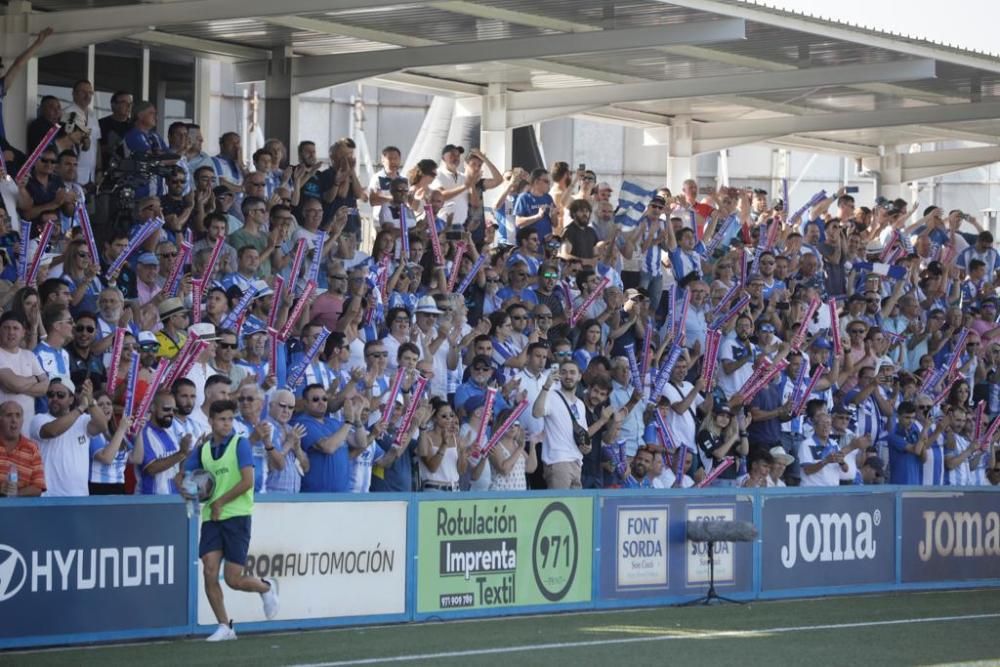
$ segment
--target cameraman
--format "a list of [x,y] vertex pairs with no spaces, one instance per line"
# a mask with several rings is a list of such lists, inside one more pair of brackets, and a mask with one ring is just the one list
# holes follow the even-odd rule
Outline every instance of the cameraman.
[[[148,101],[141,101],[135,105],[135,120],[133,126],[125,135],[122,146],[124,157],[139,160],[156,156],[165,152],[166,144],[162,137],[155,130],[157,123],[157,111],[155,105]],[[159,176],[151,176],[148,180],[135,188],[135,197],[140,198],[157,193]]]

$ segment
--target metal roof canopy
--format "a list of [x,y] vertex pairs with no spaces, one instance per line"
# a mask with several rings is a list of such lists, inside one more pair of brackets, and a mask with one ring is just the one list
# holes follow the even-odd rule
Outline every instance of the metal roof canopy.
[[[961,139],[988,144],[1000,144],[1000,58],[989,55],[734,0],[566,0],[420,1],[392,4],[368,0],[181,0],[153,3],[118,0],[91,0],[85,10],[74,0],[36,0],[31,14],[0,17],[5,32],[36,32],[48,25],[58,30],[42,54],[115,39],[127,39],[204,53],[237,63],[241,81],[264,80],[272,54],[292,54],[292,93],[358,80],[459,98],[462,113],[480,113],[486,92],[504,91],[508,128],[572,113],[647,128],[646,142],[661,143],[680,130],[689,155],[755,142],[868,157],[880,155],[881,147],[924,141]],[[976,154],[989,163],[993,152]]]

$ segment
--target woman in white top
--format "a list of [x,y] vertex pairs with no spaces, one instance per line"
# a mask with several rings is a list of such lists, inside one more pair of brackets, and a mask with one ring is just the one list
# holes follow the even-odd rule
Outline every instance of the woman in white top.
[[[534,472],[537,467],[537,459],[535,448],[526,444],[525,433],[520,423],[516,423],[504,434],[489,455],[492,471],[490,490],[500,490],[508,491],[527,490],[526,475]],[[505,410],[498,416],[494,427],[499,427],[511,415],[511,410]]]
[[442,491],[458,491],[459,476],[466,471],[468,464],[468,445],[459,433],[459,422],[457,416],[448,403],[435,397],[432,401],[432,428],[421,435],[418,447],[419,467],[423,490]]

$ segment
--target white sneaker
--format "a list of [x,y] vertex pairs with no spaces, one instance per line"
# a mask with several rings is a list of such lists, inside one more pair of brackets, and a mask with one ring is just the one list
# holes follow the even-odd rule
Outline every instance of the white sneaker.
[[207,642],[216,642],[232,640],[236,640],[237,636],[231,624],[220,624],[215,632],[206,639]]
[[276,581],[273,579],[261,579],[270,586],[268,591],[260,594],[262,599],[264,613],[267,620],[271,620],[275,618],[279,609],[279,601]]

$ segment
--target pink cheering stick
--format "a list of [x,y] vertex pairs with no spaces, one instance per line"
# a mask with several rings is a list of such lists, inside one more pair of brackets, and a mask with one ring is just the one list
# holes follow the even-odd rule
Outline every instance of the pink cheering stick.
[[652,360],[652,338],[654,325],[652,317],[647,317],[646,330],[643,340],[641,365],[639,368],[640,376],[640,380],[638,388],[643,391],[649,380],[649,373]]
[[488,455],[491,451],[499,442],[503,436],[514,424],[519,417],[528,408],[528,400],[524,399],[516,406],[508,417],[492,436],[485,446],[480,452],[480,460]]
[[444,256],[442,250],[440,240],[436,226],[436,217],[433,212],[433,208],[429,204],[425,206],[425,218],[428,228],[428,234],[430,238],[436,264],[443,267],[445,264]]
[[484,455],[481,449],[481,444],[485,444],[484,440],[488,423],[491,422],[497,389],[492,387],[487,389],[482,416],[472,448],[473,457],[475,460],[473,465],[477,465]]
[[960,378],[960,376],[956,375],[947,382],[942,390],[933,400],[933,405],[936,406],[942,403],[947,397],[951,389],[957,382]]
[[198,341],[196,336],[190,335],[186,340],[174,358],[171,367],[165,376],[160,379],[165,389],[170,389],[174,381],[178,376],[178,372],[193,355]]
[[711,473],[710,473],[700,482],[696,484],[697,488],[706,488],[726,470],[733,465],[735,461],[733,457],[725,457],[723,461],[714,467]]
[[300,317],[305,307],[316,288],[316,284],[311,281],[307,282],[303,293],[296,303],[287,320],[279,333],[279,339],[283,341],[287,340],[293,328]]
[[451,273],[448,278],[447,289],[448,293],[452,293],[457,285],[458,277],[461,264],[465,250],[466,244],[460,241],[455,244],[455,255]]
[[130,241],[126,248],[110,265],[105,275],[108,280],[120,271],[132,254],[161,229],[164,223],[162,219],[157,218],[144,223],[140,229]]
[[401,425],[396,434],[394,446],[401,446],[403,437],[409,433],[411,428],[413,417],[419,403],[420,398],[429,380],[421,376],[417,381],[412,392],[410,402],[404,415]]
[[987,451],[1000,426],[1000,416],[996,416],[982,437],[981,446],[984,451]]
[[[167,386],[161,384],[163,378],[167,373],[170,366],[172,365],[170,361],[164,358],[161,361],[155,372],[151,383],[148,387],[134,414],[140,417],[147,415],[156,393],[162,388],[166,389]],[[142,419],[136,419],[132,423],[127,434],[131,437],[134,437],[142,423]]]
[[29,173],[44,151],[55,137],[61,127],[58,125],[54,125],[48,130],[34,150],[16,174],[15,181],[19,183]]
[[186,241],[182,241],[180,245],[179,251],[169,275],[165,283],[168,296],[172,297],[176,296],[180,288],[182,271],[189,258],[192,248],[191,244]]
[[204,289],[203,281],[199,279],[194,279],[191,281],[192,287],[192,303],[191,322],[196,324],[201,322],[202,305]]
[[800,415],[804,409],[820,378],[827,370],[823,364],[817,365],[817,367],[809,383],[804,390],[793,408],[792,415],[794,417]]
[[400,389],[405,369],[401,365],[396,372],[388,394],[388,399],[384,405],[382,415],[381,421],[387,424],[391,424],[391,417],[396,397]]
[[43,229],[37,245],[35,253],[28,268],[26,276],[26,285],[33,285],[36,281],[38,271],[42,257],[48,244],[49,240],[55,229],[55,223],[49,220]]
[[585,314],[587,310],[597,299],[610,283],[610,279],[605,275],[601,280],[593,292],[588,296],[586,300],[582,302],[579,309],[571,313],[570,320],[570,325],[575,326],[580,317]]
[[972,440],[975,444],[979,442],[982,434],[982,430],[985,412],[986,403],[984,400],[980,400],[976,406],[973,418],[973,429]]
[[277,375],[277,362],[279,347],[278,333],[274,328],[269,326],[267,329],[269,344],[269,363],[271,372]]
[[718,351],[721,341],[722,335],[720,331],[710,329],[706,331],[706,337],[705,354],[702,372],[702,377],[708,390],[711,391],[713,381],[718,361]]
[[216,241],[208,262],[205,266],[201,277],[199,281],[203,292],[207,290],[212,283],[213,277],[216,267],[218,261],[225,243],[225,238],[221,235]]
[[274,329],[283,298],[284,280],[280,275],[275,275],[274,282],[272,303],[268,314],[267,325],[268,329]]
[[826,304],[829,311],[829,316],[831,324],[831,334],[834,353],[837,356],[841,355],[843,351],[839,321],[837,310],[837,303],[835,298],[831,298]]
[[125,328],[117,327],[114,333],[114,338],[112,346],[111,358],[108,371],[107,388],[108,394],[113,395],[118,383],[118,371],[123,350],[124,338],[127,332]]
[[791,349],[798,351],[804,343],[809,324],[820,306],[820,302],[818,298],[814,297],[810,302],[809,306],[798,329],[791,342]]
[[297,242],[294,256],[289,277],[289,286],[292,291],[293,296],[296,294],[299,275],[305,259],[306,243],[306,238],[300,238]]
[[78,203],[77,208],[77,216],[80,222],[80,228],[93,262],[95,266],[100,267],[100,260],[90,220],[86,208],[82,203]]
[[[785,360],[781,360],[767,369],[762,376],[758,377],[756,383],[752,384],[748,381],[739,392],[743,396],[744,404],[749,403],[753,397],[772,381],[772,379],[785,369],[789,363]],[[746,385],[751,385],[745,391]],[[755,379],[751,376],[751,380]]]
[[964,350],[967,339],[969,335],[969,330],[963,328],[956,342],[945,374],[945,378],[948,378],[955,373],[961,358],[961,355]]

